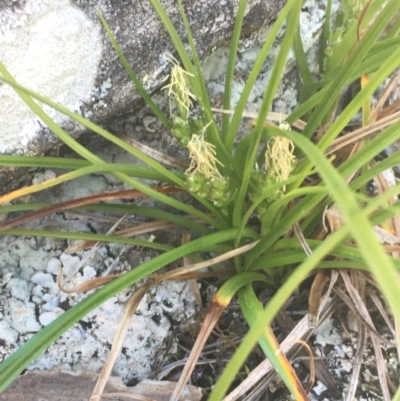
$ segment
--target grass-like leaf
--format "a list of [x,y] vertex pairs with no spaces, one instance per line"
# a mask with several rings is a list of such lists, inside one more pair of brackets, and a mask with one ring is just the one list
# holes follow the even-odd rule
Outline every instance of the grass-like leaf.
[[170,121],[154,102],[143,86],[130,66],[117,42],[115,37],[112,32],[108,24],[100,10],[98,9],[98,14],[101,21],[113,46],[119,57],[121,62],[138,91],[147,104],[153,112],[157,117],[163,124],[167,129],[171,129],[172,125]]

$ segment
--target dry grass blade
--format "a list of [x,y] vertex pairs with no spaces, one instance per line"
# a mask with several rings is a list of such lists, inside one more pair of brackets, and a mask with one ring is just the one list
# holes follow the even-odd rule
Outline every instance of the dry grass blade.
[[[362,324],[358,324],[358,346],[353,365],[352,373],[346,398],[346,401],[351,401],[353,400],[358,386],[364,351],[366,346],[367,334],[366,327]],[[364,314],[365,312],[362,308],[364,305],[366,280],[360,274],[352,275],[354,283],[357,288],[353,287],[352,281],[346,272],[341,271],[340,273],[348,291],[359,312],[366,321]],[[357,292],[358,297],[353,294]],[[362,303],[361,307],[357,305]],[[361,311],[357,308],[361,308]],[[367,313],[369,317],[368,311]]]
[[241,398],[241,401],[257,401],[261,400],[266,390],[266,389],[273,380],[273,376],[274,375],[270,374],[269,375],[264,377],[252,388],[250,392]]
[[123,134],[117,134],[117,136],[155,160],[169,166],[182,170],[188,170],[190,163],[182,160],[177,159],[146,145],[127,136]]
[[400,117],[400,111],[388,116],[368,126],[360,128],[350,133],[344,135],[334,140],[330,146],[326,150],[324,154],[329,155],[346,146],[354,143],[362,141],[366,139],[371,138],[376,135],[384,128],[392,124],[397,121]]
[[380,243],[384,244],[388,244],[391,246],[398,245],[395,247],[391,247],[393,248],[387,247],[387,248],[392,254],[398,250],[398,246],[400,243],[400,237],[397,235],[392,234],[383,228],[379,226],[375,226],[373,229]]
[[308,301],[308,310],[309,328],[315,328],[318,324],[318,313],[323,290],[326,284],[329,280],[329,276],[327,276],[325,272],[318,272],[315,277],[312,284]]
[[[267,116],[267,121],[272,121],[280,123],[284,122],[288,116],[287,114],[274,112],[270,112]],[[258,118],[258,113],[256,112],[244,111],[241,115],[243,116],[241,117],[256,119]],[[232,115],[234,112],[234,110],[227,110],[216,108],[211,108],[212,111],[219,114],[227,114]],[[297,120],[297,121],[293,123],[293,126],[300,130],[303,130],[307,124],[307,123],[301,120]]]
[[[131,189],[133,190],[126,190],[102,193],[79,198],[58,203],[24,215],[13,220],[7,222],[0,225],[0,231],[2,231],[13,228],[17,226],[28,222],[54,213],[71,209],[100,202],[108,201],[116,199],[131,199],[139,197],[148,197],[145,194],[137,190]],[[176,187],[162,186],[154,187],[151,188],[161,193],[170,194],[180,192],[184,192],[183,190]]]
[[[199,307],[202,308],[203,306],[200,292],[197,281],[196,279],[190,279],[189,278],[188,283],[193,294]],[[191,237],[191,233],[183,233],[182,236],[182,244],[186,244],[186,243],[190,242]],[[183,257],[183,266],[185,267],[191,265],[190,259],[187,257]]]
[[122,347],[123,341],[132,319],[143,297],[146,293],[154,284],[154,283],[144,285],[132,295],[126,307],[123,319],[121,320],[114,339],[111,350],[106,362],[103,367],[95,387],[93,390],[90,401],[100,401],[105,386],[111,374],[112,369]]
[[[273,366],[268,359],[266,359],[258,365],[248,376],[244,381],[223,399],[223,401],[236,401],[249,391],[254,386],[259,382],[270,372],[274,370]],[[293,350],[293,348],[297,346],[296,340],[300,339],[307,340],[312,333],[312,329],[309,328],[308,321],[308,317],[304,316],[280,345],[280,348],[284,354],[287,354]],[[320,308],[324,310],[321,312],[322,320],[326,319],[329,314],[330,314],[329,307],[332,301],[325,295]]]
[[180,277],[188,273],[223,262],[224,261],[246,252],[256,246],[259,241],[255,241],[251,243],[241,247],[235,249],[231,251],[206,261],[175,269],[169,272],[162,275],[162,280],[180,279]]
[[333,290],[333,288],[336,283],[339,276],[339,273],[335,270],[331,270],[331,274],[330,283],[327,292],[325,296],[328,297],[330,297]]
[[390,401],[391,399],[386,371],[385,360],[383,356],[380,342],[378,341],[376,337],[372,336],[371,339],[374,349],[376,359],[376,363],[379,381],[382,391],[384,401]]
[[386,86],[384,91],[380,97],[371,114],[370,121],[374,122],[378,120],[382,112],[382,110],[392,91],[397,87],[399,79],[400,79],[400,72],[392,76],[392,77],[389,82]]
[[399,362],[400,364],[400,323],[396,318],[395,320],[395,327],[396,335],[395,337],[396,341],[397,351]]
[[297,222],[295,222],[293,226],[293,229],[296,236],[303,250],[307,256],[311,256],[312,252],[312,251],[305,238],[303,232],[299,223]]
[[350,271],[351,279],[348,271],[341,270],[339,273],[345,285],[347,292],[355,306],[357,311],[364,321],[368,322],[370,318],[369,313],[365,305],[365,288],[366,282],[365,277],[359,272],[355,273]]
[[315,382],[316,373],[315,370],[315,365],[313,352],[310,346],[306,341],[298,339],[294,341],[298,344],[300,344],[305,348],[309,355],[310,377],[307,386],[306,390],[305,390],[307,394],[310,392]]
[[[327,219],[332,230],[333,231],[343,223],[344,223],[344,219],[340,211],[336,205],[332,205],[329,209],[326,210],[324,214]],[[391,233],[379,226],[374,226],[373,229],[376,236],[379,242],[388,244],[393,245],[400,244],[400,237]]]
[[170,401],[177,401],[184,387],[189,380],[205,344],[215,325],[218,321],[222,313],[225,309],[227,305],[221,305],[215,297],[214,297],[212,301],[208,312],[205,318],[201,329],[185,366],[182,372],[179,380],[170,398]]
[[57,278],[57,284],[60,290],[64,292],[69,294],[74,293],[84,293],[104,285],[113,280],[121,276],[123,274],[110,275],[93,279],[78,285],[71,289],[67,289],[63,286],[62,277],[62,269],[60,269]]
[[335,292],[347,306],[350,310],[356,312],[360,320],[369,330],[369,334],[375,335],[382,343],[387,343],[387,341],[380,336],[373,327],[369,325],[369,324],[361,315],[357,309],[355,309],[355,306],[351,299],[346,292],[341,288],[336,287]]
[[[371,341],[373,345],[376,359],[376,363],[378,375],[379,380],[383,395],[384,401],[390,401],[391,399],[387,377],[384,357],[383,356],[381,346],[381,341],[375,336],[371,336]],[[356,282],[356,286],[354,287],[361,299],[365,300],[366,294],[366,288],[367,282],[366,278],[364,274],[356,271],[351,271],[351,278],[353,283]],[[368,313],[367,322],[375,329],[372,319]]]
[[[68,282],[79,270],[80,268],[84,266],[84,265],[95,253],[102,243],[100,242],[94,242],[92,246],[92,248],[85,257],[83,257],[80,261],[75,267],[67,276],[64,281],[64,283]],[[106,235],[110,235],[113,234],[120,224],[125,220],[128,215],[123,215],[106,233]],[[66,251],[63,252],[67,253]]]
[[337,271],[331,269],[329,278],[325,272],[321,272],[317,273],[313,281],[310,291],[308,302],[308,312],[309,328],[317,328],[319,321],[318,311],[321,310],[321,301],[323,290],[327,282],[331,282],[325,295],[325,297],[329,297],[333,290],[335,284],[339,275]]
[[[348,292],[356,306],[357,310],[368,325],[368,327],[372,329],[372,332],[377,333],[375,327],[364,303],[366,284],[366,278],[362,273],[355,271],[351,271],[351,280],[347,272],[340,272]],[[381,337],[379,336],[372,335],[371,340],[374,348],[377,365],[378,376],[383,395],[385,401],[390,401],[391,398],[386,377],[385,361],[384,360],[381,349]],[[362,362],[362,352],[360,355],[360,361],[356,360],[359,353],[359,348],[356,355],[355,368],[353,368],[353,374],[355,375],[358,369],[357,378],[354,378],[355,387],[358,382],[359,368],[357,364]],[[366,336],[366,329],[359,327],[359,337],[360,345],[367,340],[360,337],[362,335]],[[347,400],[350,401],[355,398],[348,396]],[[349,393],[353,390],[350,386]],[[352,394],[354,397],[355,391]]]
[[400,252],[400,246],[398,245],[385,245],[384,243],[383,248],[389,253],[396,252]]
[[[175,227],[174,224],[163,221],[155,221],[153,222],[149,222],[136,225],[122,230],[116,231],[114,233],[115,236],[128,237],[132,237],[138,235],[146,234],[151,232],[164,230],[166,229]],[[79,242],[67,248],[64,252],[67,253],[75,253],[90,247],[97,243],[94,241],[79,241]]]
[[400,99],[399,99],[395,101],[395,102],[383,109],[379,115],[379,118],[382,119],[395,113],[400,110]]
[[396,335],[395,330],[382,304],[382,303],[376,293],[376,292],[369,288],[367,290],[367,294],[374,304],[378,310],[385,321],[393,336],[394,338]]
[[365,350],[367,334],[366,333],[366,329],[364,325],[360,325],[358,332],[358,345],[356,354],[353,362],[353,366],[351,378],[349,384],[348,391],[346,397],[346,401],[353,401],[355,396],[359,381],[359,377],[362,363],[364,350]]

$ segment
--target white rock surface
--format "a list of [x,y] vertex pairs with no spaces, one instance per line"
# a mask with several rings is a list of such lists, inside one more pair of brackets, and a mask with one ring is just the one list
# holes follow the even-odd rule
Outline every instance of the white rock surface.
[[18,300],[14,298],[10,298],[9,303],[9,316],[10,326],[19,333],[23,334],[36,332],[40,330],[41,326],[38,322],[35,315],[35,305],[31,302],[23,302]]
[[39,317],[39,322],[40,322],[42,326],[46,326],[56,319],[58,317],[64,312],[62,309],[58,308],[56,308],[56,310],[52,312],[43,312]]
[[332,319],[327,319],[321,323],[315,331],[316,336],[315,343],[324,346],[327,344],[333,345],[337,345],[341,343],[341,336],[337,332],[333,325]]
[[22,301],[28,299],[29,295],[29,289],[28,284],[26,281],[19,278],[12,278],[7,284],[7,288],[11,289],[11,294],[13,297]]
[[[73,110],[77,110],[81,102],[89,99],[92,94],[102,52],[102,43],[100,33],[100,26],[87,17],[80,9],[74,6],[67,0],[28,0],[22,12],[11,12],[7,9],[0,13],[0,59],[18,82],[60,103]],[[9,86],[0,85],[0,102],[2,110],[0,114],[0,124],[2,131],[0,138],[0,153],[15,153],[28,144],[41,127],[38,119]],[[66,120],[66,117],[48,108],[45,110],[60,123]]]

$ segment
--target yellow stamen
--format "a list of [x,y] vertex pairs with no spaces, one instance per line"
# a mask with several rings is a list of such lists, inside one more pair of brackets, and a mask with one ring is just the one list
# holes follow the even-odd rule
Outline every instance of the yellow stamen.
[[177,60],[173,56],[169,54],[164,54],[165,58],[173,65],[171,72],[171,78],[170,83],[161,89],[168,89],[168,94],[170,98],[175,100],[182,108],[189,112],[189,108],[193,107],[192,100],[196,100],[196,96],[191,93],[187,84],[186,77],[188,76],[193,77],[193,74],[191,74],[186,71],[179,65]]
[[268,144],[265,159],[266,168],[267,170],[271,168],[273,169],[279,181],[285,181],[289,176],[292,170],[295,157],[293,154],[294,150],[294,145],[292,141],[287,138],[283,137],[277,137],[271,139]]
[[222,176],[218,170],[217,163],[222,166],[223,166],[221,162],[215,157],[215,146],[204,139],[204,135],[206,130],[210,124],[209,122],[203,129],[201,133],[197,134],[193,134],[191,139],[188,144],[187,147],[190,153],[191,164],[186,173],[201,173],[207,178],[222,178]]

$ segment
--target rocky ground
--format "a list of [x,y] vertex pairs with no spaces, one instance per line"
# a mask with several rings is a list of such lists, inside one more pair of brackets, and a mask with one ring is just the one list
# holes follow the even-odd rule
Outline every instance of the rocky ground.
[[[86,280],[113,272],[130,270],[157,254],[153,251],[112,244],[99,246],[93,251],[88,250],[73,254],[67,253],[70,241],[42,238],[0,236],[0,361],[5,359],[35,333],[86,295],[65,294],[58,289],[56,278],[61,266],[66,274],[74,273],[68,286],[74,286]],[[181,282],[162,283],[148,292],[131,325],[120,355],[112,373],[122,378],[126,384],[134,384],[139,380],[150,377],[175,379],[179,368],[169,371],[165,366],[186,357],[185,340],[193,341],[192,333],[201,319],[198,306],[188,284]],[[122,317],[125,303],[134,289],[129,289],[108,301],[87,316],[65,334],[33,363],[29,369],[64,370],[68,371],[99,372],[109,352],[117,325]],[[347,386],[357,350],[357,333],[343,316],[349,310],[343,309],[323,323],[311,341],[318,356],[325,361],[338,386],[335,396],[327,392],[323,383],[317,382],[310,395],[310,399],[318,401],[340,399]],[[179,158],[187,157],[174,139],[162,132],[160,125],[145,108],[139,112],[111,122],[108,128],[115,133],[122,133]],[[34,228],[105,233],[120,216],[67,211],[31,223]],[[58,202],[96,193],[125,189],[123,185],[109,175],[99,174],[71,182],[35,196],[34,201]],[[221,329],[225,335],[211,339],[215,347],[205,359],[218,360],[220,364],[213,362],[203,362],[197,373],[197,384],[206,386],[205,379],[219,371],[233,351],[223,343],[228,338],[230,343],[239,341],[246,329],[245,323],[239,320],[237,310],[233,304],[226,314],[238,322],[234,329],[227,323],[221,323]],[[224,48],[218,50],[204,63],[205,74],[214,106],[219,107],[222,98],[224,66],[228,50]],[[381,400],[372,348],[368,346],[365,352],[358,400]],[[302,16],[304,37],[309,46],[319,29],[324,13],[321,2],[310,1]],[[297,96],[295,73],[289,72],[282,84],[274,105],[274,111],[287,112],[295,107]],[[257,47],[252,47],[244,40],[239,54],[234,96],[238,96],[244,84],[244,78],[257,53]],[[106,160],[116,162],[135,161],[116,148],[90,135],[81,139],[94,151]],[[399,371],[398,359],[393,339],[376,313],[378,329],[382,329],[381,335],[386,339],[384,350],[389,373],[396,377]],[[248,111],[257,111],[269,72],[267,65],[249,102]],[[270,384],[265,400],[285,399],[286,395],[280,393],[280,383]],[[32,182],[39,182],[59,172],[50,170],[32,172]],[[216,287],[214,283],[202,282],[201,287],[205,299],[209,299]],[[302,309],[290,312],[295,320],[306,314],[306,302],[303,298]],[[132,214],[122,224],[134,224],[141,220]],[[256,351],[250,364],[256,366],[262,356]],[[160,104],[168,105],[164,94],[154,96]],[[154,234],[144,234],[142,238],[151,241]],[[169,234],[165,237],[178,241],[179,237]],[[309,54],[311,62],[316,52],[311,50]],[[157,241],[162,240],[162,234],[156,233]],[[69,155],[67,150],[61,148],[61,154]]]

